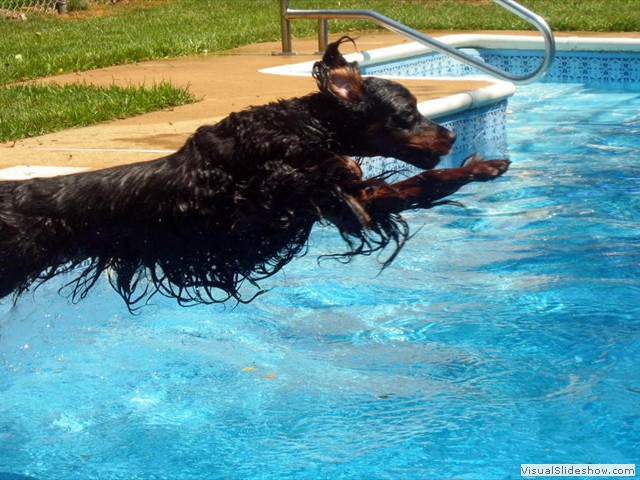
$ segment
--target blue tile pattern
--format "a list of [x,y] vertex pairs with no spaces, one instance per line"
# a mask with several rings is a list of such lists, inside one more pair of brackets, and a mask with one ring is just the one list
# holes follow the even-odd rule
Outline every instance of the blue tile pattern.
[[[542,81],[560,83],[577,83],[591,85],[615,84],[619,85],[640,84],[640,52],[599,52],[577,51],[558,51],[549,71]],[[440,54],[430,54],[384,64],[368,66],[362,70],[368,74],[382,75],[387,74],[414,76],[457,77],[481,74],[476,69]],[[532,71],[541,64],[542,51],[512,50],[462,49],[467,53],[479,57],[496,67],[516,75],[521,75]]]
[[[600,86],[610,84],[623,85],[636,84],[640,83],[640,53],[626,52],[608,52],[604,54],[599,52],[558,52],[554,61],[544,79],[545,82],[564,83],[575,83]],[[482,57],[491,64],[511,72],[526,72],[531,71],[541,63],[542,52],[534,51],[525,52],[521,51],[505,50],[503,51],[488,51],[482,52]]]
[[503,100],[495,104],[436,119],[440,123],[454,131],[457,137],[452,153],[441,160],[441,167],[448,167],[458,166],[465,158],[474,153],[478,153],[482,156],[488,158],[504,157],[508,149],[506,123],[507,101]]
[[[429,54],[383,63],[385,64],[367,66],[362,69],[363,73],[371,75],[397,75],[421,77],[457,77],[478,74],[478,71],[473,68],[442,54]],[[480,56],[479,51],[471,49],[462,49],[465,53],[475,56]]]

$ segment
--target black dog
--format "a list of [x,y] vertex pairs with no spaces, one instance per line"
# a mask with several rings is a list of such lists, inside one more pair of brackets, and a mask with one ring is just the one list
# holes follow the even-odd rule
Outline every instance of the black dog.
[[490,180],[507,171],[509,160],[473,161],[459,168],[426,171],[398,183],[388,184],[383,178],[363,179],[359,165],[351,156],[390,156],[424,169],[432,169],[451,148],[455,134],[421,116],[416,107],[416,98],[401,84],[378,78],[361,78],[357,63],[348,63],[338,50],[346,37],[330,45],[322,60],[312,70],[321,92],[236,112],[214,125],[201,127],[178,152],[157,160],[79,174],[0,183],[0,297],[24,292],[30,285],[76,269],[78,275],[68,286],[74,301],[84,297],[103,272],[130,308],[158,292],[186,304],[252,300],[239,292],[244,281],[256,286],[258,281],[274,274],[304,249],[313,223],[324,220],[335,224],[348,246],[345,257],[379,251],[392,242],[395,246],[390,262],[410,234],[400,212],[408,209],[432,207],[468,182]]

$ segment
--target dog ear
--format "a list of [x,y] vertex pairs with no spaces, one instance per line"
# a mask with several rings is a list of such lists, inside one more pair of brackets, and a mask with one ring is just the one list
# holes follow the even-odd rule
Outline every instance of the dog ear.
[[344,101],[353,102],[361,101],[363,97],[362,84],[362,79],[357,62],[347,62],[339,51],[339,46],[346,41],[351,41],[355,46],[355,42],[349,37],[345,36],[334,42],[329,44],[323,56],[322,60],[315,63],[313,67],[312,74],[317,83],[319,90],[326,95],[330,95]]

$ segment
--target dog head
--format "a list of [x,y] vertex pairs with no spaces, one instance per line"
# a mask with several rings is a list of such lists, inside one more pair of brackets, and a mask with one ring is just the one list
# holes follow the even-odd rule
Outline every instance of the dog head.
[[328,46],[322,60],[314,64],[313,75],[321,92],[336,101],[345,123],[350,128],[347,154],[359,156],[383,156],[396,158],[423,169],[429,169],[436,166],[441,156],[449,153],[455,140],[455,133],[427,119],[418,111],[416,97],[404,86],[396,82],[374,77],[362,78],[358,64],[354,62],[347,62],[339,51],[339,46],[346,41],[354,41],[348,37],[343,37]]

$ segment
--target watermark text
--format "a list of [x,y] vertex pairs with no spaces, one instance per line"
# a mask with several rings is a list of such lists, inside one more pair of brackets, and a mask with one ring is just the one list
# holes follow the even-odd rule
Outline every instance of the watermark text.
[[521,464],[521,477],[548,477],[565,476],[563,477],[580,476],[627,477],[635,477],[636,473],[635,464]]

